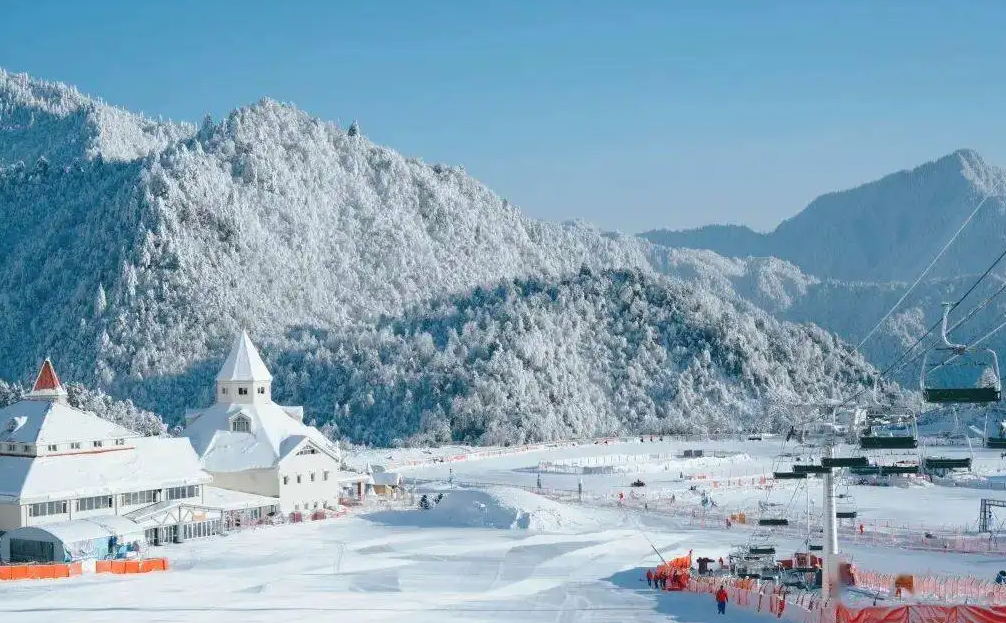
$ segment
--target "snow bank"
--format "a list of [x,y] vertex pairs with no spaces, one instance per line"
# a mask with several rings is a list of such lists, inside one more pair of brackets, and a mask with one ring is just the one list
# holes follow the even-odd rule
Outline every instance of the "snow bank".
[[435,528],[436,527],[512,529],[552,532],[593,526],[597,523],[586,513],[581,510],[558,503],[533,493],[510,487],[495,487],[487,489],[456,489],[445,493],[441,502],[429,510],[390,511],[372,514],[367,518],[381,523]]

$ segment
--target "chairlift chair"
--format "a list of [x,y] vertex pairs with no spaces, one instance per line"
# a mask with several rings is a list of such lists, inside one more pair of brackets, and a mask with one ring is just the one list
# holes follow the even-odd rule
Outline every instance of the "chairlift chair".
[[845,519],[857,519],[858,513],[853,496],[849,491],[848,485],[846,485],[842,493],[836,496],[836,512],[835,517],[840,520]]
[[[947,336],[948,315],[951,307],[950,303],[944,303],[941,330],[941,345],[925,353],[920,374],[920,385],[925,402],[936,404],[987,404],[1001,401],[1001,385],[1000,372],[997,355],[992,349],[984,349],[970,348],[965,345],[951,343]],[[939,387],[933,381],[931,376],[934,371],[943,368],[958,368],[975,367],[985,370],[988,374],[983,373],[979,379],[979,386],[963,387],[957,386]],[[929,356],[934,352],[950,352],[954,354],[942,362],[931,367],[929,363]],[[979,357],[980,353],[986,355],[986,360],[982,361]]]

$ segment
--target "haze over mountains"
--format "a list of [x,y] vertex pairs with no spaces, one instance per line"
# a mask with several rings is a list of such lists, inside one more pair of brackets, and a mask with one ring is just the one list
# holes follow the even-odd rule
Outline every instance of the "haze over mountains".
[[[636,237],[610,236],[588,226],[533,221],[458,168],[425,164],[270,99],[198,125],[154,122],[91,99],[65,86],[0,72],[0,245],[0,378],[26,380],[44,356],[52,356],[64,378],[87,383],[175,421],[183,409],[208,402],[214,373],[236,331],[247,327],[274,369],[277,400],[306,404],[308,416],[357,441],[517,441],[624,432],[722,429],[766,417],[766,402],[846,396],[871,378],[871,368],[833,335],[771,318],[798,318],[855,332],[860,315],[835,304],[850,291],[873,304],[898,293],[824,282],[778,259],[729,259],[708,251],[665,248]],[[877,342],[897,341],[914,319],[901,317]]]
[[975,151],[963,149],[908,171],[899,172],[849,190],[826,194],[814,200],[805,209],[764,235],[741,225],[714,225],[686,231],[652,230],[641,237],[666,246],[707,249],[729,257],[772,256],[789,261],[813,276],[848,281],[913,281],[980,201],[991,195],[958,243],[951,247],[929,276],[933,278],[950,278],[983,272],[995,255],[981,252],[1000,249],[1006,233],[1006,172],[985,162]]
[[[641,236],[658,244],[708,250],[734,257],[739,266],[767,265],[773,288],[752,288],[736,279],[721,286],[755,302],[778,317],[799,322],[813,322],[857,344],[927,266],[974,209],[980,205],[976,215],[920,285],[864,347],[868,360],[884,368],[939,318],[943,301],[956,301],[996,259],[1006,246],[1006,175],[1003,170],[984,161],[975,151],[963,149],[908,171],[902,171],[850,190],[823,195],[769,234],[760,234],[740,226],[713,226],[687,231],[651,231]],[[970,344],[1006,320],[1006,297],[996,297],[950,336],[957,341]],[[1006,269],[1001,263],[951,316],[955,322],[1002,288]],[[918,387],[919,361],[896,371],[894,378],[912,388]],[[1006,337],[999,333],[985,344],[1000,352],[1006,345]]]

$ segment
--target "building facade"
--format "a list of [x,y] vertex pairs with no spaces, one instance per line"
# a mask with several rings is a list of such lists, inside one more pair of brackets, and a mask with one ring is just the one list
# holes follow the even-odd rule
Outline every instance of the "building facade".
[[337,509],[340,498],[347,495],[362,496],[369,479],[366,475],[343,470],[340,450],[314,427],[303,424],[303,408],[278,405],[272,401],[272,376],[246,332],[242,332],[234,343],[227,359],[216,377],[215,402],[208,409],[188,411],[182,435],[190,441],[205,471],[212,475],[215,487],[275,498],[282,512],[309,512],[324,509]]
[[0,410],[0,533],[27,526],[38,526],[112,515],[126,516],[145,507],[177,501],[202,502],[205,487],[212,478],[201,469],[198,459],[187,440],[143,437],[125,428],[69,405],[66,392],[48,358],[42,365],[32,390],[23,400]]

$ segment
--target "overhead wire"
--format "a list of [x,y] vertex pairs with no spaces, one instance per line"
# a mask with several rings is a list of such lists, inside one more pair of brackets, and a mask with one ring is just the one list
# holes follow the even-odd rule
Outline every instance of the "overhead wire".
[[[930,326],[926,331],[909,346],[889,365],[877,376],[878,381],[886,377],[893,371],[898,372],[919,359],[924,354],[925,349],[900,366],[898,364],[913,351],[942,324],[942,318]],[[993,262],[950,307],[950,312],[961,305],[1002,260],[1006,258],[1006,248]],[[964,317],[948,329],[948,334],[961,326],[983,308],[989,304],[1006,289],[1006,282],[999,290],[973,309]],[[851,396],[840,403],[837,408],[840,408],[858,399],[868,389],[864,387]],[[1005,322],[999,329],[1006,327]]]
[[897,301],[881,318],[862,339],[856,349],[860,350],[863,346],[876,331],[905,300],[924,278],[971,221],[985,203],[995,192],[1006,178],[1000,177],[993,189],[983,197],[958,229],[944,245],[932,260]]

